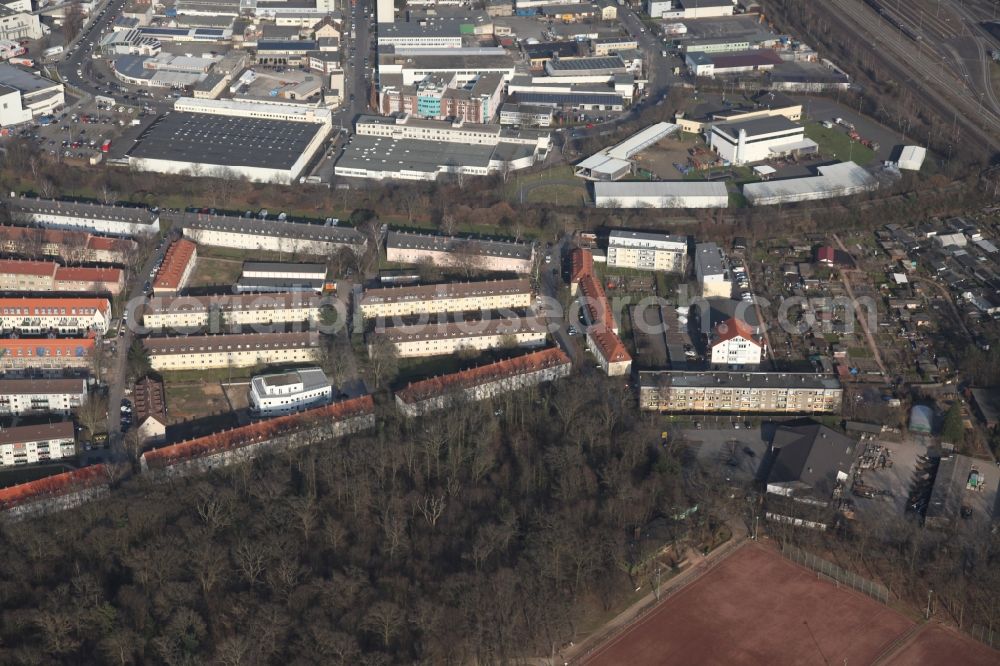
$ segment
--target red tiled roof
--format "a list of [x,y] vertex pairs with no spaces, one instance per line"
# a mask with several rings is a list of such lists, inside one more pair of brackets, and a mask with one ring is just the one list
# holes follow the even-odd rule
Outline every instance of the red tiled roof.
[[411,383],[395,395],[404,402],[411,403],[441,395],[452,389],[464,389],[506,378],[525,374],[549,367],[571,363],[570,359],[560,348],[549,348],[537,352],[450,374]]
[[161,266],[157,274],[153,285],[155,289],[178,289],[183,275],[196,252],[196,245],[192,241],[182,238],[172,243],[165,255]]
[[55,280],[61,282],[111,283],[116,284],[120,283],[122,279],[122,270],[115,268],[62,267],[59,267],[55,273]]
[[33,275],[54,275],[57,269],[57,263],[48,261],[9,260],[0,260],[0,274]]
[[63,495],[76,491],[109,483],[106,465],[98,464],[80,469],[55,475],[34,481],[0,489],[0,509],[7,509],[36,500]]
[[821,262],[825,262],[834,263],[836,258],[834,247],[828,246],[821,246],[817,252],[817,259]]
[[361,397],[263,421],[145,452],[142,456],[148,467],[166,467],[189,460],[249,445],[326,422],[337,421],[374,412],[374,403],[370,394]]
[[111,251],[126,252],[131,250],[136,244],[132,241],[96,236],[89,236],[87,243],[87,248],[92,250]]
[[590,316],[592,325],[603,326],[608,330],[615,330],[617,326],[609,303],[603,288],[595,275],[587,274],[579,281],[579,288],[583,298],[581,302],[587,310]]
[[571,253],[571,272],[570,283],[578,283],[585,275],[593,273],[594,262],[592,252],[579,248],[575,248]]
[[763,346],[754,336],[751,327],[743,320],[734,318],[730,318],[725,321],[718,324],[715,329],[715,335],[712,342],[713,347],[724,342],[731,340],[737,337],[741,337],[746,339],[759,347]]
[[13,309],[28,315],[42,315],[37,310],[41,308],[59,308],[67,314],[74,310],[78,313],[83,309],[92,308],[106,315],[110,309],[110,302],[104,298],[60,298],[26,297],[24,298],[0,298],[0,312],[9,311]]
[[84,246],[89,250],[128,252],[136,246],[135,241],[97,236],[85,231],[76,231],[49,229],[34,227],[0,226],[0,240],[30,245],[39,242],[63,246],[74,249]]
[[84,357],[89,355],[94,345],[94,338],[72,339],[12,339],[2,338],[0,342],[0,359],[7,357],[17,358],[51,356],[63,357],[70,356]]
[[598,349],[597,350],[607,363],[612,363],[624,361],[631,361],[631,357],[618,335],[614,334],[610,329],[602,331],[592,327],[588,330],[588,334],[594,342]]

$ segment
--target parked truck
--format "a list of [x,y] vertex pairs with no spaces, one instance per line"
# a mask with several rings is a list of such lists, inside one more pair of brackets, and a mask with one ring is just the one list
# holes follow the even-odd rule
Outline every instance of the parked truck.
[[60,46],[49,47],[43,51],[43,56],[47,58],[52,58],[61,54],[65,51],[64,47],[60,45]]
[[110,139],[105,139],[99,148],[102,153],[109,153],[110,149],[112,143]]

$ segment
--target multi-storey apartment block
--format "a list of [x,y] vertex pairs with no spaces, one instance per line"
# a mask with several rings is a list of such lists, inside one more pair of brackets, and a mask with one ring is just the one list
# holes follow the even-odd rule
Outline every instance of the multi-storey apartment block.
[[716,326],[709,344],[712,368],[733,370],[746,369],[756,369],[760,364],[763,351],[763,344],[753,334],[751,327],[742,319],[731,318]]
[[531,305],[532,291],[530,281],[526,279],[434,284],[402,287],[391,287],[366,290],[360,302],[360,309],[365,318],[405,316],[428,313],[455,312],[526,308]]
[[251,412],[263,416],[275,416],[297,412],[330,402],[332,398],[332,386],[323,371],[318,366],[285,372],[260,375],[253,377],[250,383],[249,402]]
[[97,236],[85,231],[70,231],[36,227],[0,226],[0,249],[7,254],[20,256],[31,259],[58,258],[65,262],[80,263],[123,264],[139,248],[136,242],[128,239]]
[[54,372],[70,369],[82,370],[90,368],[95,342],[93,338],[71,339],[14,339],[0,338],[0,368],[5,372],[20,372],[28,370],[47,372]]
[[733,285],[731,272],[727,266],[726,258],[721,249],[714,243],[701,243],[696,245],[694,258],[696,276],[702,296],[706,298],[719,297],[728,298],[732,296]]
[[453,400],[484,400],[500,394],[568,376],[571,371],[571,360],[560,348],[550,348],[544,350],[443,376],[412,383],[396,393],[396,405],[404,415],[412,417],[434,410],[447,408]]
[[400,358],[453,354],[465,350],[483,350],[503,347],[508,344],[519,346],[541,346],[546,342],[547,332],[546,325],[536,318],[508,318],[477,321],[434,323],[389,327],[377,332],[394,345]]
[[367,244],[365,236],[354,228],[329,225],[308,224],[284,221],[197,214],[188,214],[183,221],[185,236],[202,245],[247,250],[260,250],[294,255],[325,256],[334,254],[342,248],[346,248],[358,254],[363,254]]
[[145,327],[157,331],[165,330],[194,331],[210,326],[215,316],[219,328],[230,329],[235,326],[266,326],[305,322],[314,322],[319,319],[322,300],[319,296],[302,293],[278,293],[274,294],[245,294],[210,296],[188,296],[172,298],[151,298],[142,316],[142,322]]
[[30,379],[0,379],[0,415],[16,415],[50,413],[67,415],[74,409],[83,405],[87,398],[86,379],[52,379],[32,378]]
[[686,262],[688,242],[685,236],[630,231],[612,230],[609,235],[607,255],[607,263],[609,267],[628,268],[632,269],[683,273],[686,268]]
[[0,431],[0,466],[5,467],[43,462],[75,456],[75,438],[74,425],[72,421],[56,423],[13,427]]
[[180,337],[148,338],[142,341],[153,369],[159,371],[190,370],[194,369],[251,367],[259,365],[305,363],[314,361],[319,343],[317,334],[310,332],[295,333],[274,333],[223,335],[199,335]]
[[799,414],[840,413],[842,399],[842,386],[835,377],[811,373],[779,373],[712,371],[708,372],[681,371],[640,372],[639,405],[642,410],[681,413],[728,413]]
[[0,298],[0,333],[5,334],[16,333],[22,335],[45,335],[51,333],[63,335],[86,335],[92,333],[103,334],[107,332],[111,314],[110,302],[106,299],[94,298]]
[[15,197],[8,201],[12,218],[16,223],[28,224],[57,229],[77,229],[92,232],[112,235],[141,236],[159,234],[159,217],[148,209],[30,198],[24,197]]
[[387,261],[414,264],[426,261],[439,266],[462,267],[478,270],[527,274],[531,272],[534,262],[534,246],[529,243],[444,236],[389,230],[386,242]]

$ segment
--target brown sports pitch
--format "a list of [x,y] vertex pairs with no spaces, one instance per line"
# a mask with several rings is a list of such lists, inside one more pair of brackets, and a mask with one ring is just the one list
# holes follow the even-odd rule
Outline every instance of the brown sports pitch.
[[750,542],[735,551],[715,567],[666,600],[624,632],[599,647],[582,661],[589,666],[650,666],[662,664],[804,664],[871,664],[915,625],[910,619],[863,595],[817,577],[816,573],[789,561],[770,547]]
[[889,658],[883,662],[886,666],[907,666],[929,664],[958,664],[962,666],[994,666],[1000,662],[1000,653],[971,638],[939,625],[930,624],[924,626],[917,635],[905,643]]

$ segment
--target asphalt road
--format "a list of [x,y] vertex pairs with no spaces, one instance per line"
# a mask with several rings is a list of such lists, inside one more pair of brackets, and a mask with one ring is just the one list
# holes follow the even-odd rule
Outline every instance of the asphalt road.
[[[161,262],[169,244],[165,239],[144,264],[137,275],[126,276],[131,287],[125,301],[125,306],[128,311],[128,324],[123,326],[123,334],[118,337],[116,353],[107,374],[109,385],[107,429],[109,438],[108,447],[114,461],[124,461],[128,458],[123,445],[124,438],[120,430],[120,405],[125,393],[125,381],[127,373],[127,364],[128,352],[135,338],[133,327],[141,314],[137,311],[145,297],[143,284],[149,277],[154,265]],[[139,425],[133,422],[133,427]]]

